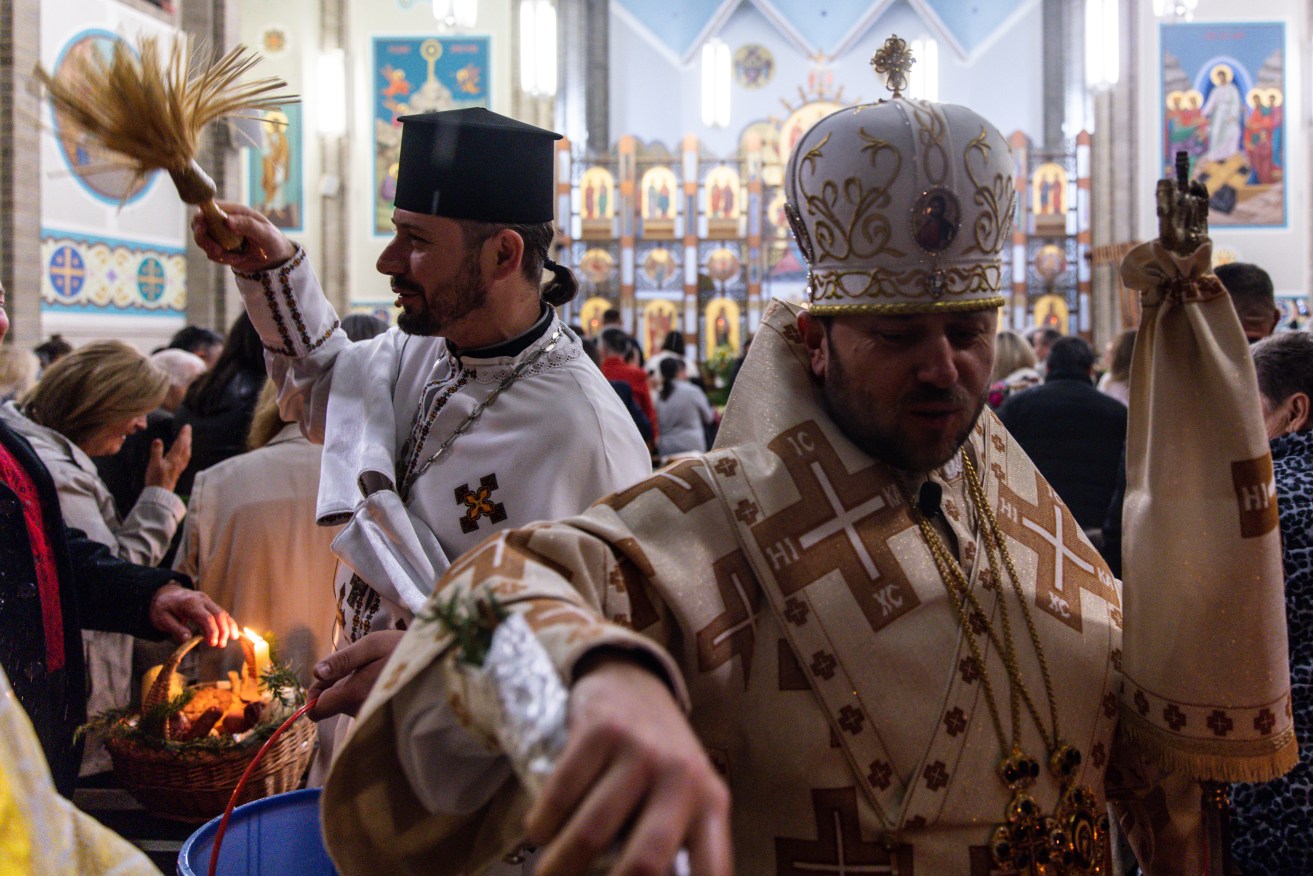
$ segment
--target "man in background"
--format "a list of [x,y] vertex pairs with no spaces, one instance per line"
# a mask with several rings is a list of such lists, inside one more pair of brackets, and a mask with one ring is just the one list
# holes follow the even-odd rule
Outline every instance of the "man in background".
[[1280,312],[1275,303],[1274,286],[1269,274],[1263,268],[1251,263],[1233,262],[1216,267],[1215,273],[1230,295],[1248,340],[1252,344],[1269,336],[1273,333],[1280,318]]

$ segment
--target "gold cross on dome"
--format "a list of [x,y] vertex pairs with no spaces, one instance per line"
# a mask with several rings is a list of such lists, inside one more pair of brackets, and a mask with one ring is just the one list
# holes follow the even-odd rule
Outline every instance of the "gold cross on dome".
[[885,42],[881,49],[874,54],[870,62],[876,73],[885,78],[886,86],[893,94],[894,99],[901,97],[901,93],[908,85],[908,76],[915,61],[907,42],[892,34]]

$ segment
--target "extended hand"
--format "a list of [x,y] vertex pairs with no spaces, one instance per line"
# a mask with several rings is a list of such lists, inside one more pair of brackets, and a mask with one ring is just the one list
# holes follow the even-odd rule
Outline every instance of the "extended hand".
[[728,790],[712,768],[700,744],[664,683],[644,668],[620,659],[603,664],[574,683],[570,698],[570,734],[564,753],[525,821],[531,842],[545,847],[535,869],[540,876],[578,873],[625,840],[612,874],[665,874],[681,847],[689,851],[692,873],[701,876],[729,876],[733,872]]
[[163,451],[163,441],[159,439],[152,441],[149,458],[144,478],[145,486],[159,486],[170,491],[175,489],[178,479],[187,466],[191,458],[192,428],[189,423],[181,428],[167,454]]
[[309,714],[316,722],[340,714],[355,716],[370,692],[391,654],[404,635],[403,631],[383,630],[368,634],[350,645],[335,652],[316,664],[313,670],[314,680],[307,694],[307,700],[318,697],[319,701]]
[[204,216],[199,211],[193,216],[191,225],[194,240],[210,260],[244,273],[254,273],[278,266],[288,261],[295,252],[295,245],[261,213],[243,205],[223,201],[218,205],[228,214],[225,224],[246,239],[245,246],[238,252],[228,251],[210,235]]
[[214,647],[224,647],[230,638],[237,638],[241,633],[235,621],[207,595],[199,591],[190,590],[171,582],[158,589],[152,597],[149,612],[151,625],[181,642],[194,635],[193,628],[204,635],[208,644]]

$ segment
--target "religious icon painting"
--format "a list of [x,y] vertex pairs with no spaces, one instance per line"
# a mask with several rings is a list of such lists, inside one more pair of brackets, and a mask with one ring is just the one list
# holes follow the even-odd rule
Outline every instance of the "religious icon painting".
[[772,79],[775,69],[775,58],[767,47],[757,44],[747,44],[738,48],[733,55],[733,67],[736,82],[743,88],[753,90],[765,87]]
[[1288,159],[1284,126],[1286,26],[1276,22],[1226,23],[1222,22],[1165,24],[1160,27],[1162,140],[1161,162],[1164,177],[1174,172],[1176,152],[1185,151],[1190,157],[1191,177],[1203,182],[1209,193],[1209,226],[1252,227],[1278,227],[1287,225],[1286,167]]
[[1030,203],[1034,232],[1038,234],[1062,235],[1067,232],[1067,213],[1070,205],[1068,187],[1069,178],[1065,169],[1058,163],[1049,161],[1039,164],[1030,175]]
[[[116,206],[131,204],[141,199],[161,173],[157,172],[139,178],[113,153],[82,135],[64,110],[52,106],[53,128],[60,158],[83,192],[99,202]],[[119,36],[104,30],[87,30],[78,34],[63,47],[58,59],[50,68],[55,79],[67,76],[67,68],[83,57],[92,57],[93,52],[107,60],[114,53],[116,44],[124,41]]]
[[249,151],[248,164],[249,196],[251,205],[265,214],[276,227],[289,231],[302,231],[303,207],[302,166],[302,108],[300,104],[289,104],[277,109],[264,111],[257,129],[259,139]]
[[737,356],[740,350],[740,329],[741,309],[737,302],[727,297],[717,297],[708,301],[703,310],[702,328],[704,357],[709,363]]
[[736,169],[726,165],[721,165],[712,169],[707,175],[703,184],[703,210],[707,220],[707,238],[730,238],[739,236],[741,211],[740,206],[741,181]]
[[1063,248],[1055,244],[1046,244],[1037,251],[1034,257],[1034,267],[1037,274],[1048,284],[1052,285],[1066,269],[1067,263]]
[[645,356],[650,357],[660,350],[667,334],[679,328],[679,312],[676,304],[667,300],[659,299],[648,302],[644,307],[642,313],[642,338]]
[[708,253],[705,263],[705,269],[708,276],[722,287],[739,278],[742,270],[742,262],[739,256],[731,249],[724,247],[720,247]]
[[678,200],[681,196],[681,188],[673,171],[667,166],[656,166],[649,169],[643,174],[640,184],[640,198],[643,238],[673,239],[675,235],[675,220],[678,209]]
[[662,289],[671,284],[678,276],[678,266],[674,254],[668,246],[657,246],[647,251],[642,258],[641,271],[644,279],[648,281],[649,288]]
[[763,183],[768,186],[782,186],[784,176],[782,160],[779,148],[780,128],[776,121],[758,121],[749,124],[739,137],[739,155],[750,156],[759,152],[761,165],[761,175]]
[[781,163],[786,166],[792,151],[803,134],[824,117],[844,108],[843,104],[828,100],[818,100],[805,103],[793,110],[781,125],[779,137]]
[[373,231],[378,237],[391,233],[391,215],[396,192],[396,177],[402,127],[398,120],[402,116],[417,113],[490,106],[490,39],[485,36],[443,36],[424,38],[374,38],[373,43],[374,205]]
[[579,263],[579,271],[587,285],[593,288],[607,287],[616,273],[616,261],[610,252],[601,248],[591,248],[585,252]]
[[615,178],[609,169],[595,165],[585,170],[577,186],[578,208],[581,221],[581,239],[609,239],[615,237],[614,220],[616,212],[616,189]]
[[603,314],[614,306],[609,299],[595,295],[585,300],[579,310],[579,322],[586,336],[590,338],[595,338],[601,333]]
[[913,238],[919,247],[929,253],[938,253],[948,248],[956,237],[961,223],[961,209],[956,195],[948,189],[934,188],[921,195],[913,207],[911,218]]
[[1034,301],[1032,325],[1056,329],[1064,334],[1069,332],[1070,312],[1068,304],[1062,296],[1055,294],[1045,294]]

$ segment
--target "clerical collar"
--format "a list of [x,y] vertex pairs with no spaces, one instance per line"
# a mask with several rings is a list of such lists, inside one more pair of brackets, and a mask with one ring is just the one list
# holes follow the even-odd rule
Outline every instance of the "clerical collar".
[[513,338],[495,345],[477,348],[463,349],[448,341],[448,345],[452,355],[460,359],[470,358],[475,359],[491,359],[517,356],[545,335],[551,323],[552,309],[545,303],[540,303],[541,311],[540,317],[528,330]]

